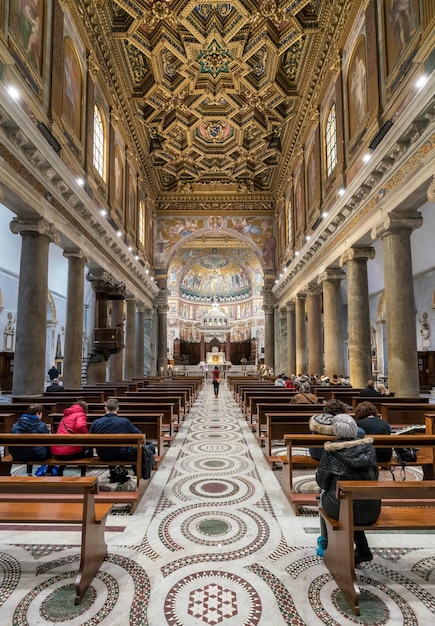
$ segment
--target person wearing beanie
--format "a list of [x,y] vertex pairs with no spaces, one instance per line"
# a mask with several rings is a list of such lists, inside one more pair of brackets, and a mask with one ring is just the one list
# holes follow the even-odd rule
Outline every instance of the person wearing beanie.
[[[334,436],[333,427],[333,419],[336,415],[346,413],[348,407],[343,401],[336,399],[331,399],[325,402],[323,414],[317,414],[312,416],[309,421],[309,428],[312,433],[315,434],[327,435],[332,437]],[[320,460],[324,450],[320,448],[309,448],[309,452],[311,457],[316,460]],[[357,438],[363,438],[366,434],[363,429],[358,427]]]
[[[358,439],[358,427],[353,417],[347,414],[337,414],[332,421],[332,429],[337,440],[325,443],[324,450],[316,475],[316,481],[321,490],[321,506],[332,519],[338,520],[340,503],[336,496],[336,490],[337,482],[341,480],[378,480],[378,471],[376,454],[372,438]],[[381,508],[381,500],[367,500],[361,501],[355,500],[354,505],[354,515],[355,525],[373,524],[379,516]],[[355,545],[355,565],[373,559],[364,531],[355,531],[354,537]],[[323,520],[320,516],[321,535],[318,540],[318,555],[323,556],[323,552],[327,547],[327,531]]]

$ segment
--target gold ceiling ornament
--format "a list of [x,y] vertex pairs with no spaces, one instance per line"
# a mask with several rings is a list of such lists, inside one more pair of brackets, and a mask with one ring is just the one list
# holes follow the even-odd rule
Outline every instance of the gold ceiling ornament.
[[168,23],[172,26],[176,26],[178,22],[177,15],[170,9],[169,2],[165,2],[161,0],[158,0],[152,4],[151,10],[144,10],[143,24],[151,29],[153,29],[162,22]]
[[95,55],[92,51],[88,50],[86,54],[87,69],[92,77],[94,78],[98,73],[100,69],[100,68],[95,59]]
[[342,58],[339,50],[336,49],[334,52],[332,65],[331,63],[330,68],[330,70],[334,77],[336,77],[340,74],[342,66]]

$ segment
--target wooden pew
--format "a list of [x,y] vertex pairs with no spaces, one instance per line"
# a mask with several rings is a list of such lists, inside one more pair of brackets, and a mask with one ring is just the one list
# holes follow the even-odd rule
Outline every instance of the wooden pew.
[[[144,434],[146,434],[146,440],[155,444],[157,452],[155,456],[155,461],[157,466],[160,464],[166,451],[165,444],[170,444],[172,438],[165,437],[164,418],[163,413],[151,413],[129,414],[124,413],[119,417],[125,417]],[[57,434],[59,424],[63,416],[63,413],[53,413],[48,416],[47,423],[50,423],[52,433]],[[101,413],[87,414],[87,424],[89,429],[93,421],[102,417]]]
[[[355,615],[360,615],[359,599],[361,594],[356,578],[354,560],[354,530],[386,530],[390,531],[435,529],[435,481],[407,481],[403,482],[383,481],[339,481],[337,485],[337,496],[340,500],[339,521],[333,520],[319,507],[319,512],[325,521],[328,535],[328,545],[324,555],[324,562]],[[359,526],[354,523],[353,510],[353,500],[382,499],[381,513],[377,521],[370,525]],[[386,501],[394,500],[394,506],[386,506]],[[400,507],[400,501],[405,505]],[[411,501],[414,505],[410,506]]]
[[105,492],[101,491],[96,497],[98,502],[105,502],[129,504],[133,513],[146,488],[146,483],[142,476],[142,447],[145,442],[145,434],[110,434],[106,435],[86,434],[70,434],[66,435],[44,434],[31,434],[27,435],[6,433],[0,435],[0,444],[4,449],[3,454],[0,458],[0,476],[9,475],[13,464],[23,466],[23,462],[14,462],[8,450],[8,446],[15,445],[31,447],[36,446],[69,445],[79,445],[85,448],[116,447],[130,446],[136,448],[136,459],[132,461],[103,461],[95,454],[91,457],[84,457],[72,460],[61,460],[51,457],[43,461],[35,461],[34,464],[70,466],[81,468],[105,467],[118,465],[129,466],[136,465],[136,490],[127,492],[115,491]]
[[281,398],[282,402],[288,401],[289,403],[295,394],[296,396],[297,391],[292,389],[286,389],[282,387],[273,387],[269,390],[253,389],[242,387],[240,389],[240,400],[239,405],[246,419],[248,419],[252,411],[251,404],[251,399],[254,399],[258,397],[269,397],[275,401],[276,398]]
[[[318,466],[319,462],[312,458],[306,449],[306,454],[293,454],[293,449],[322,448],[325,442],[335,439],[330,436],[311,434],[289,434],[284,435],[284,442],[287,449],[287,463],[283,464],[282,485],[283,490],[289,499],[297,515],[301,505],[312,506],[316,504],[316,494],[293,494],[293,469],[312,469],[314,473]],[[407,466],[422,466],[425,480],[433,480],[435,476],[435,435],[421,433],[409,435],[369,435],[374,441],[375,448],[390,447],[408,447],[417,449],[417,461],[408,463]],[[394,456],[391,461],[379,463],[380,468],[392,469],[402,466]],[[428,419],[433,421],[435,417],[431,415]]]
[[[119,416],[127,417],[132,414],[162,413],[164,417],[163,421],[163,425],[165,433],[168,437],[173,437],[177,420],[175,416],[174,403],[152,399],[148,401],[142,401],[138,402],[125,400],[125,403],[122,398],[119,401]],[[104,405],[96,403],[88,403],[88,414],[99,414],[101,418],[105,414]]]
[[284,413],[272,412],[266,412],[265,418],[266,424],[264,429],[260,437],[260,442],[263,446],[263,452],[270,463],[275,463],[280,460],[271,454],[271,444],[273,440],[282,440],[284,443],[284,436],[290,433],[295,434],[310,434],[309,421],[312,414],[305,412]]
[[[0,423],[3,427],[8,429],[7,432],[9,432],[13,424],[18,421],[21,416],[25,413],[32,402],[28,403],[20,403],[1,403],[0,406]],[[58,408],[57,403],[50,401],[48,402],[44,400],[36,403],[42,405],[44,409],[44,413],[57,412],[61,410]]]
[[266,427],[266,414],[269,413],[305,413],[310,416],[316,414],[323,414],[323,405],[319,404],[304,404],[274,403],[268,400],[265,402],[255,402],[255,412],[252,426],[256,434],[257,438],[260,438]]
[[58,525],[73,524],[81,526],[81,548],[79,569],[75,582],[75,605],[80,603],[107,555],[107,548],[104,536],[106,520],[113,503],[95,503],[95,495],[98,491],[98,477],[75,478],[71,477],[46,478],[42,477],[10,477],[0,476],[0,523],[5,524],[54,524]]
[[381,417],[393,427],[399,427],[417,424],[425,424],[425,415],[430,409],[428,403],[382,403],[380,413]]
[[360,402],[367,401],[374,405],[380,414],[382,404],[398,404],[402,403],[423,404],[429,404],[429,397],[425,398],[417,397],[399,397],[393,396],[369,397],[362,397],[358,396],[356,397],[352,397],[351,404],[354,411]]

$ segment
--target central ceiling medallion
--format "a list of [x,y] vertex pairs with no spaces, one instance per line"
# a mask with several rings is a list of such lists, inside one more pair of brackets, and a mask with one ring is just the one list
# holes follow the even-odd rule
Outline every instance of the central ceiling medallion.
[[215,78],[221,73],[228,73],[229,71],[228,64],[232,60],[231,55],[228,49],[224,50],[217,41],[213,40],[208,47],[207,50],[200,51],[198,58],[201,70],[201,73],[209,73]]
[[200,124],[198,128],[198,133],[201,138],[207,141],[216,142],[220,142],[224,141],[229,138],[232,134],[232,127],[228,122],[224,121],[217,120],[215,121],[205,121]]

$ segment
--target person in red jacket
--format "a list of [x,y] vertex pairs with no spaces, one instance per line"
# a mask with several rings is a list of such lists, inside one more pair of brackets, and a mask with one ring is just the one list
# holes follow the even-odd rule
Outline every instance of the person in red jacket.
[[[87,403],[81,400],[70,407],[64,410],[63,417],[57,429],[57,434],[88,434],[87,419]],[[84,447],[75,445],[67,446],[55,446],[51,446],[51,452],[54,457],[60,460],[73,460],[85,456],[85,451]],[[63,475],[63,466],[59,471],[59,475]]]

